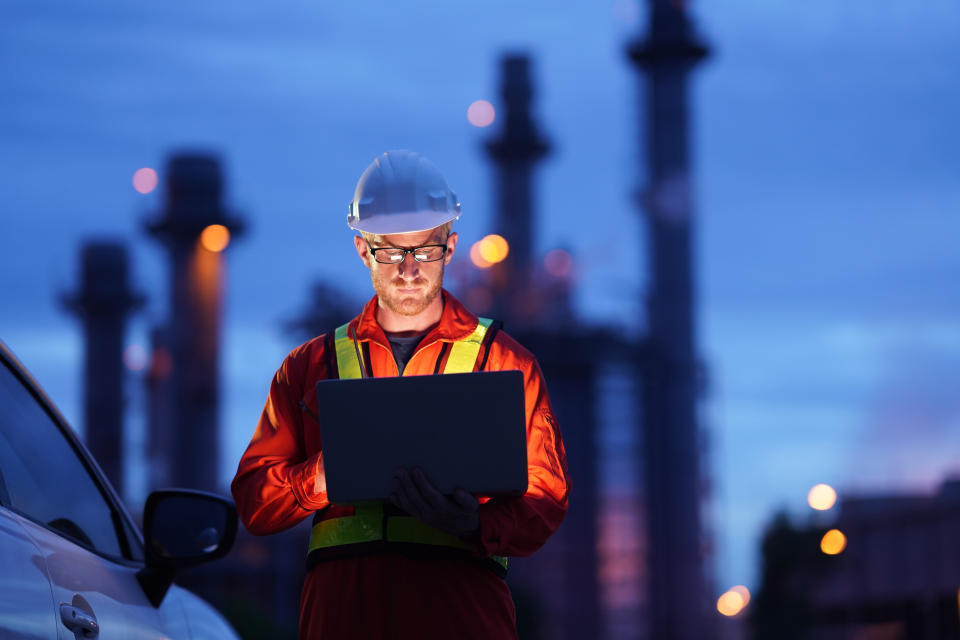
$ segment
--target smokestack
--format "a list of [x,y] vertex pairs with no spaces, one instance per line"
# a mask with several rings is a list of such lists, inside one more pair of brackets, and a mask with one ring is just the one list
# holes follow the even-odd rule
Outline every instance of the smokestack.
[[125,333],[129,313],[143,305],[143,297],[131,290],[129,280],[129,266],[126,248],[120,242],[94,241],[84,245],[81,254],[80,266],[81,282],[77,293],[63,295],[64,306],[81,319],[84,333],[84,415],[85,441],[120,496],[124,492],[123,453],[124,395],[124,371],[123,354]]
[[[243,230],[243,222],[228,212],[222,204],[223,181],[219,159],[215,155],[203,153],[181,153],[171,157],[167,165],[165,206],[156,219],[147,224],[148,232],[163,243],[169,253],[171,269],[169,319],[166,335],[170,357],[169,390],[170,459],[166,461],[170,484],[211,491],[217,490],[219,450],[219,356],[224,262],[222,253],[231,239]],[[164,440],[162,434],[150,433],[149,441]]]
[[643,460],[649,548],[649,637],[667,640],[703,640],[714,636],[706,615],[707,594],[701,544],[699,434],[696,413],[698,397],[692,240],[694,227],[689,160],[687,75],[707,54],[707,48],[695,37],[682,0],[649,0],[650,27],[647,35],[629,46],[629,56],[641,76],[641,93],[646,107],[639,126],[646,145],[646,187],[640,202],[647,226],[650,286],[647,303],[649,358],[644,362],[642,374]]
[[501,65],[501,95],[503,106],[503,125],[500,134],[486,142],[486,150],[496,168],[496,216],[495,231],[509,242],[509,254],[504,261],[493,266],[493,283],[494,317],[523,322],[523,318],[517,318],[518,312],[523,315],[524,302],[531,286],[533,242],[535,221],[532,175],[535,165],[549,153],[550,145],[535,125],[531,108],[534,92],[531,80],[530,59],[525,55],[514,54],[503,57]]

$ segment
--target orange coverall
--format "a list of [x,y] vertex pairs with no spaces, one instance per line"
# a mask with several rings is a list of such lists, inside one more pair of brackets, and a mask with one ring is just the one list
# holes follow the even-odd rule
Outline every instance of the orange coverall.
[[[515,613],[506,582],[480,563],[449,553],[404,554],[391,551],[321,561],[308,570],[300,599],[300,639],[389,638],[516,638]],[[327,378],[329,365],[337,366],[325,349],[323,335],[292,350],[276,373],[256,430],[240,462],[231,488],[241,520],[252,534],[265,535],[285,530],[328,506],[319,426],[312,414],[316,409],[315,382]],[[568,505],[569,481],[564,448],[539,365],[531,354],[505,332],[499,330],[490,345],[485,370],[522,370],[524,377],[529,485],[523,497],[493,498],[479,496],[480,541],[475,547],[475,555],[527,556],[540,548],[561,523]],[[454,342],[472,333],[478,319],[445,290],[442,320],[424,337],[407,364],[403,375],[434,374],[443,342]],[[376,295],[351,323],[361,344],[369,343],[369,360],[374,376],[397,376],[397,369],[388,340],[376,320]],[[379,407],[375,409],[388,415],[390,407]]]

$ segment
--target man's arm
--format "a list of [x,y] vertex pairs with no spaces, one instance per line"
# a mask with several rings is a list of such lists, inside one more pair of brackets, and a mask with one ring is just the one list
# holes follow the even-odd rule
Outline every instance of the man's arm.
[[560,525],[567,511],[570,485],[565,452],[558,424],[553,414],[542,373],[535,360],[523,367],[527,413],[528,488],[523,496],[493,498],[480,504],[478,512],[480,519],[479,542],[487,555],[527,556],[539,549]]
[[311,352],[310,343],[291,352],[273,378],[267,400],[254,434],[240,461],[231,489],[241,520],[249,531],[256,535],[275,533],[292,527],[315,511],[328,506],[322,456],[318,444],[310,452],[304,437],[303,410],[301,403]]

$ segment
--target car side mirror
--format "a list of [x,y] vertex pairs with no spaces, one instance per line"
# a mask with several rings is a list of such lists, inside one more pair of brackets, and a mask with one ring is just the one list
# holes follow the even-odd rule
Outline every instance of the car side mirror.
[[228,553],[236,537],[238,522],[236,509],[229,500],[214,494],[194,490],[172,489],[153,492],[148,497],[144,508],[143,525],[145,544],[146,567],[138,573],[138,579],[152,605],[156,608],[160,605],[178,570],[221,558]]

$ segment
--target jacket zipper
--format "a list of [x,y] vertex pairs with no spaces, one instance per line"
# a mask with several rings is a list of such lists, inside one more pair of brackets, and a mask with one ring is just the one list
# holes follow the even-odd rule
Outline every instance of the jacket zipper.
[[[437,339],[426,345],[419,345],[406,364],[404,371],[405,373],[408,369],[413,360],[420,352],[425,350],[443,341]],[[383,346],[381,343],[371,340],[369,342],[389,351],[391,359],[394,364],[397,377],[398,376],[403,376],[407,374],[400,374],[393,351]],[[374,378],[373,373],[371,370],[370,375]]]

